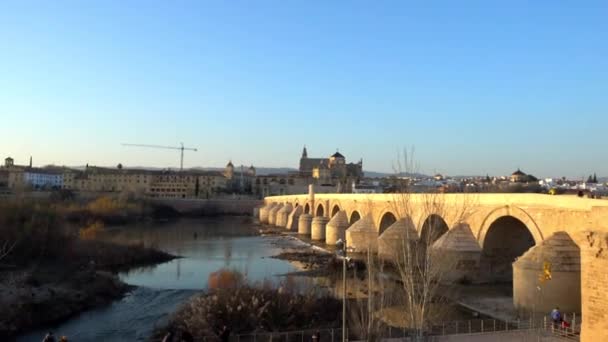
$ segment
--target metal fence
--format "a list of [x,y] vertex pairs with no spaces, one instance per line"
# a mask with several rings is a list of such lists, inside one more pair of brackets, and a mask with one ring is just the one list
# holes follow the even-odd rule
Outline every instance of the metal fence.
[[336,328],[326,328],[324,329],[316,329],[300,330],[277,332],[266,332],[234,335],[230,337],[230,342],[306,342],[313,341],[313,334],[318,336],[318,341],[333,341],[337,342],[342,340],[342,329]]
[[538,318],[532,318],[512,320],[482,319],[446,322],[439,325],[433,325],[430,330],[430,335],[446,335],[467,334],[493,332],[516,330],[523,330],[538,329],[548,331],[567,331],[572,335],[580,334],[580,318],[578,322],[575,314],[568,316],[564,314],[564,319],[570,323],[569,327],[554,324],[549,316],[542,316]]
[[[478,319],[462,321],[451,321],[433,325],[428,331],[428,337],[435,336],[490,334],[513,331],[522,331],[526,330],[531,332],[545,335],[550,334],[556,337],[566,340],[578,341],[580,334],[580,318],[575,315],[564,315],[564,320],[570,322],[569,326],[553,323],[549,316],[542,316],[535,318],[513,320],[483,319]],[[342,340],[342,329],[336,328],[326,328],[322,329],[313,329],[276,332],[265,332],[230,335],[230,342],[308,342],[313,341],[313,335],[317,334],[318,338],[316,342],[338,342]],[[412,336],[410,330],[386,326],[379,334],[386,339],[400,339],[406,341]],[[218,337],[209,337],[203,340],[209,342],[218,341]],[[346,333],[348,341],[348,329]]]

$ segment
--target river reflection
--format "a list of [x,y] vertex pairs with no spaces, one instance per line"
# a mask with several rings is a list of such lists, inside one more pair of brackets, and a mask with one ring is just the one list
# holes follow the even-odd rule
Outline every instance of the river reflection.
[[274,238],[257,237],[250,224],[244,223],[241,217],[199,221],[184,220],[170,225],[153,227],[135,227],[127,231],[123,230],[114,233],[110,238],[123,243],[142,243],[147,246],[153,246],[173,254],[184,257],[153,267],[143,268],[120,274],[121,280],[134,285],[165,289],[207,289],[208,276],[213,272],[223,268],[239,271],[252,281],[277,280],[275,275],[287,273],[295,269],[284,261],[266,257],[278,254],[280,250],[271,244]]
[[107,307],[89,311],[59,325],[39,330],[20,337],[17,341],[40,341],[47,329],[53,329],[57,334],[66,335],[75,341],[123,341],[146,340],[155,326],[164,322],[169,314],[175,310],[178,305],[200,290],[207,288],[209,275],[214,272],[225,268],[242,272],[250,282],[268,281],[277,283],[286,279],[280,275],[296,270],[289,262],[268,257],[280,253],[280,249],[273,244],[275,237],[261,237],[256,235],[255,227],[243,217],[223,217],[219,218],[183,220],[162,224],[138,224],[109,230],[104,238],[120,243],[144,245],[157,248],[183,257],[166,263],[149,267],[139,268],[118,275],[124,282],[138,286],[131,294]]

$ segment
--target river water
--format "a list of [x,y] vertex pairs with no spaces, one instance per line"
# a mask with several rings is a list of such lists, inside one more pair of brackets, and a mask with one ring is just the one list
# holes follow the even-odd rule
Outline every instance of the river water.
[[107,306],[85,312],[61,324],[31,332],[17,338],[17,341],[41,341],[46,331],[53,330],[57,336],[66,335],[72,341],[142,341],[147,340],[154,328],[165,323],[168,317],[179,305],[198,292],[207,288],[209,275],[221,269],[236,270],[246,275],[249,281],[266,281],[277,282],[284,278],[280,276],[296,269],[288,262],[267,257],[280,253],[280,248],[273,243],[278,238],[258,236],[252,224],[242,217],[223,217],[206,219],[185,220],[164,224],[142,224],[127,226],[107,232],[107,238],[123,243],[141,243],[184,257],[169,262],[149,267],[135,269],[118,275],[123,281],[137,287],[123,298]]

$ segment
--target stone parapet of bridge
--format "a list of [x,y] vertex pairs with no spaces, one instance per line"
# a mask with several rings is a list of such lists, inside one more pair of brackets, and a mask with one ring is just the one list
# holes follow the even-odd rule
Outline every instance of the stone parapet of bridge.
[[[417,194],[315,194],[313,198],[308,194],[301,195],[275,196],[264,198],[265,204],[290,204],[294,207],[302,206],[305,213],[332,218],[339,210],[344,210],[350,222],[353,215],[360,217],[370,214],[379,235],[387,228],[382,226],[382,219],[389,213],[397,220],[405,216],[412,220],[416,228],[420,233],[426,219],[433,214],[439,216],[450,229],[461,223],[467,223],[482,248],[488,228],[497,219],[504,216],[511,216],[525,224],[537,244],[557,231],[576,232],[582,229],[608,230],[608,200],[589,199],[566,195],[556,196],[541,194]],[[428,206],[431,201],[440,205]],[[403,201],[407,201],[408,208],[404,208]]]

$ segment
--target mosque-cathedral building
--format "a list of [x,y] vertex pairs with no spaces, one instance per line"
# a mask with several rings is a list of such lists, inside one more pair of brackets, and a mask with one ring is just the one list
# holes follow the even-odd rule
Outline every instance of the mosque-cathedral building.
[[315,191],[319,193],[344,192],[349,192],[351,188],[350,186],[353,182],[358,183],[363,176],[362,165],[362,159],[357,163],[347,163],[345,156],[337,152],[327,158],[309,158],[307,148],[304,146],[300,159],[299,168],[297,171],[280,174],[258,175],[253,185],[253,193],[265,196],[272,195],[307,193],[309,184],[314,184],[316,187]]
[[363,177],[362,164],[362,159],[357,163],[346,163],[346,157],[337,151],[328,158],[309,158],[308,155],[307,148],[304,147],[301,156],[299,170],[301,176],[306,177],[310,177],[316,180],[321,185],[336,185],[347,180],[358,180]]

